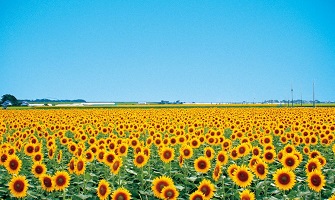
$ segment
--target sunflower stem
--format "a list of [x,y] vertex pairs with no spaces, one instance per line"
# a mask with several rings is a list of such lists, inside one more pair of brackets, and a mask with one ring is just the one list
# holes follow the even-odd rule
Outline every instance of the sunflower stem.
[[222,178],[222,198],[225,199],[225,192],[224,179],[224,175]]

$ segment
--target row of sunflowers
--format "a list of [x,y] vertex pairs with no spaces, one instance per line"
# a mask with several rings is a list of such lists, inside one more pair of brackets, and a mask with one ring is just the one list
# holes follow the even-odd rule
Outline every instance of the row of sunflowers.
[[0,112],[0,198],[53,199],[57,198],[70,199],[188,199],[195,200],[212,199],[335,199],[335,166],[334,157],[335,109],[331,108],[209,108],[125,109],[66,109],[44,110],[5,110]]

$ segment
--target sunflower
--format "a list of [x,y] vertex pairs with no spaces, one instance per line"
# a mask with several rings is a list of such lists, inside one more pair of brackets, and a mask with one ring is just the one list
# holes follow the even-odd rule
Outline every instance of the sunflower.
[[242,190],[244,191],[239,193],[240,197],[240,200],[255,200],[255,194],[248,189],[244,189],[246,190]]
[[116,156],[114,152],[106,152],[105,154],[104,152],[104,156],[103,160],[106,165],[111,166],[117,156]]
[[62,156],[63,154],[61,149],[58,153],[57,158],[57,163],[60,163],[62,159]]
[[281,159],[281,164],[282,162],[283,166],[291,170],[293,170],[297,168],[299,164],[299,162],[297,158],[294,154],[287,154]]
[[62,191],[64,190],[69,186],[70,182],[70,178],[69,174],[65,171],[57,171],[55,175],[54,174],[54,178],[53,181],[54,179],[55,190]]
[[252,181],[253,177],[252,173],[250,172],[246,166],[242,165],[242,166],[237,168],[234,172],[233,180],[238,186],[242,187],[246,187],[250,185]]
[[288,190],[292,189],[296,181],[295,179],[296,177],[294,173],[287,168],[282,168],[277,170],[276,169],[275,175],[274,173],[273,178],[275,182],[275,186],[281,190]]
[[105,179],[102,179],[101,181],[100,179],[97,190],[97,194],[100,200],[104,200],[108,198],[109,194],[111,193],[110,189],[109,184]]
[[222,166],[226,164],[227,164],[229,158],[226,153],[225,151],[219,151],[216,157],[217,164],[218,163]]
[[122,160],[121,158],[117,156],[117,158],[116,156],[113,162],[111,166],[110,164],[111,171],[114,175],[118,174],[119,171],[122,165]]
[[88,162],[92,162],[94,159],[94,154],[93,153],[89,148],[86,152],[85,150],[84,157],[85,155],[85,160]]
[[264,180],[266,178],[268,171],[268,165],[262,160],[258,160],[254,166],[253,165],[253,170],[255,174],[259,179]]
[[202,192],[204,195],[206,199],[211,199],[214,195],[215,188],[214,184],[212,184],[209,180],[205,179],[202,181],[201,181],[199,186],[198,187],[198,191]]
[[306,167],[306,172],[309,173],[310,173],[314,170],[321,170],[321,165],[318,159],[316,158],[311,158],[313,159],[309,159],[307,163],[305,169]]
[[43,154],[40,152],[38,152],[34,154],[33,157],[33,161],[36,162],[41,162],[43,159]]
[[197,190],[198,191],[193,192],[190,196],[189,200],[205,200],[206,199],[204,194],[201,192]]
[[34,149],[35,151],[35,145],[30,143],[29,143],[24,146],[24,150],[25,154],[29,156],[33,156],[35,152]]
[[293,153],[295,151],[295,147],[293,145],[289,144],[287,144],[284,148],[284,152],[288,154]]
[[234,175],[234,172],[240,167],[238,165],[234,164],[233,164],[229,166],[227,170],[227,172],[230,178],[233,179]]
[[8,155],[7,152],[4,152],[0,154],[0,165],[4,165],[5,164],[7,159],[8,159]]
[[127,156],[128,150],[128,145],[124,143],[123,143],[118,147],[118,151],[117,151],[119,156]]
[[320,155],[314,158],[318,159],[321,165],[321,167],[324,167],[326,165],[327,161],[322,155]]
[[25,176],[14,176],[11,180],[9,184],[9,188],[10,192],[14,197],[18,198],[22,198],[26,196],[27,195],[28,185],[29,187],[28,181],[27,181]]
[[174,149],[169,147],[164,147],[159,151],[159,155],[161,159],[164,163],[168,163],[174,159]]
[[213,148],[209,147],[205,147],[204,150],[204,156],[208,158],[210,160],[212,160],[214,158],[215,154],[215,152]]
[[48,192],[52,192],[54,189],[55,184],[53,178],[54,177],[50,177],[52,176],[46,174],[42,174],[39,179],[41,183],[42,189]]
[[192,138],[190,142],[190,146],[194,149],[196,149],[200,147],[201,143],[197,137],[193,138]]
[[238,157],[246,156],[250,151],[250,150],[247,144],[246,143],[242,143],[244,144],[239,144],[241,145],[237,146],[236,150],[237,148]]
[[129,200],[131,199],[131,195],[129,191],[127,189],[121,188],[119,188],[113,192],[112,197],[111,195],[112,200],[118,200],[120,199],[125,200]]
[[76,162],[75,169],[75,174],[80,175],[85,173],[86,167],[86,163],[84,159],[80,157],[79,157]]
[[330,196],[328,200],[335,200],[335,194],[334,192],[331,197]]
[[250,160],[249,161],[249,167],[252,171],[253,169],[253,168],[256,163],[261,161],[261,159],[257,156],[252,156]]
[[73,156],[68,165],[68,170],[70,174],[71,172],[71,174],[75,172],[75,168],[76,162],[75,156],[74,158]]
[[10,155],[12,156],[9,156],[5,163],[5,166],[7,170],[10,174],[18,174],[20,170],[22,165],[22,161],[20,160],[18,156],[14,155]]
[[159,176],[161,177],[157,177],[153,180],[152,185],[153,183],[152,188],[152,190],[155,196],[159,198],[161,197],[162,191],[164,187],[170,186],[174,186],[173,182],[171,178],[166,176]]
[[266,150],[265,152],[264,150],[263,158],[265,162],[269,163],[273,163],[275,158],[276,154],[274,150]]
[[163,187],[160,198],[163,199],[173,200],[177,200],[178,195],[179,197],[179,192],[177,190],[175,186],[171,185],[165,187]]
[[321,190],[325,185],[325,176],[320,172],[322,171],[317,170],[313,170],[313,171],[307,174],[307,180],[309,188],[317,192],[320,192]]
[[230,153],[230,157],[234,160],[236,160],[240,157],[239,156],[238,152],[236,148],[233,148]]
[[38,178],[45,173],[46,173],[47,167],[46,169],[46,165],[40,162],[34,162],[34,163],[31,170],[32,172],[35,176],[36,177]]
[[206,157],[202,156],[198,157],[194,162],[194,167],[197,172],[204,173],[208,172],[210,168],[211,167],[210,162]]
[[221,167],[222,166],[218,163],[217,163],[213,171],[212,178],[216,181],[218,181],[222,172]]
[[136,154],[133,161],[135,166],[139,168],[143,167],[144,166],[145,166],[149,159],[148,158],[145,154],[141,152],[141,153]]
[[184,147],[183,145],[181,149],[180,147],[180,154],[184,156],[182,157],[185,159],[190,159],[193,155],[193,150],[189,145],[185,145]]
[[256,146],[252,148],[252,155],[256,156],[260,156],[261,152],[261,148],[257,146]]
[[105,159],[106,150],[104,149],[100,149],[98,150],[97,151],[97,156],[96,157],[98,161],[102,163],[103,162],[105,161],[104,157]]

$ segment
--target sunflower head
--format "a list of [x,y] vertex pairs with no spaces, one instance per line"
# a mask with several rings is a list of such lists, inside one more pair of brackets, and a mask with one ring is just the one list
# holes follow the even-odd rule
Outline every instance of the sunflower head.
[[198,187],[198,191],[202,192],[204,195],[206,199],[211,199],[214,195],[215,188],[214,184],[212,184],[209,180],[205,179],[202,181],[201,181],[200,185]]
[[177,190],[175,186],[171,185],[170,185],[168,186],[167,186],[162,189],[161,196],[160,198],[162,199],[177,200],[178,195],[179,197],[179,192]]
[[40,177],[45,173],[46,173],[47,167],[46,169],[46,165],[40,162],[34,162],[33,166],[32,167],[32,171],[31,169],[32,173],[36,176],[35,177],[39,178]]
[[55,184],[52,176],[46,174],[42,174],[39,179],[40,179],[41,184],[42,188],[43,189],[48,192],[52,192],[54,190]]
[[28,185],[29,187],[28,181],[27,181],[25,176],[14,176],[11,180],[9,184],[9,188],[10,192],[14,197],[18,198],[22,198],[26,196],[27,195]]
[[109,194],[111,193],[110,189],[109,184],[105,179],[102,179],[101,181],[100,179],[97,190],[97,194],[100,200],[104,200],[108,198]]
[[131,199],[131,195],[129,191],[127,189],[123,188],[119,188],[113,192],[112,197],[113,200],[116,199],[114,200],[120,199],[125,200],[129,200]]
[[276,187],[280,189],[281,190],[287,190],[292,189],[295,184],[296,181],[295,178],[296,177],[294,173],[287,168],[281,168],[276,171],[273,177],[273,178],[275,182]]
[[313,171],[307,174],[307,180],[309,188],[317,192],[320,192],[321,190],[325,185],[325,176],[320,172],[322,171],[317,170],[313,170]]
[[162,193],[163,188],[168,186],[172,186],[174,185],[172,179],[170,177],[164,176],[159,176],[161,177],[157,177],[153,180],[152,185],[153,183],[152,188],[152,190],[155,196],[159,198],[160,198],[160,197]]
[[240,200],[255,200],[255,194],[248,189],[247,189],[243,190],[243,191],[239,193],[240,197]]
[[246,187],[250,185],[252,181],[253,177],[252,173],[250,172],[246,166],[242,165],[242,166],[237,168],[234,172],[233,180],[238,186],[242,187]]
[[62,191],[64,190],[69,186],[70,182],[70,178],[69,174],[65,171],[59,171],[55,173],[54,177],[53,181],[54,179],[55,190]]
[[206,157],[202,156],[198,157],[194,162],[194,167],[197,172],[202,173],[207,173],[209,171],[210,167],[211,167],[210,162]]

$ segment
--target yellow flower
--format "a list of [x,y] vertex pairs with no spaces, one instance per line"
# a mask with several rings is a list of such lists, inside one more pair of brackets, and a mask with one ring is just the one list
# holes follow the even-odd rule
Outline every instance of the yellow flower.
[[27,181],[25,176],[14,176],[11,180],[9,184],[9,188],[10,192],[14,197],[18,198],[22,198],[26,196],[27,195],[28,185],[29,187],[28,181]]

